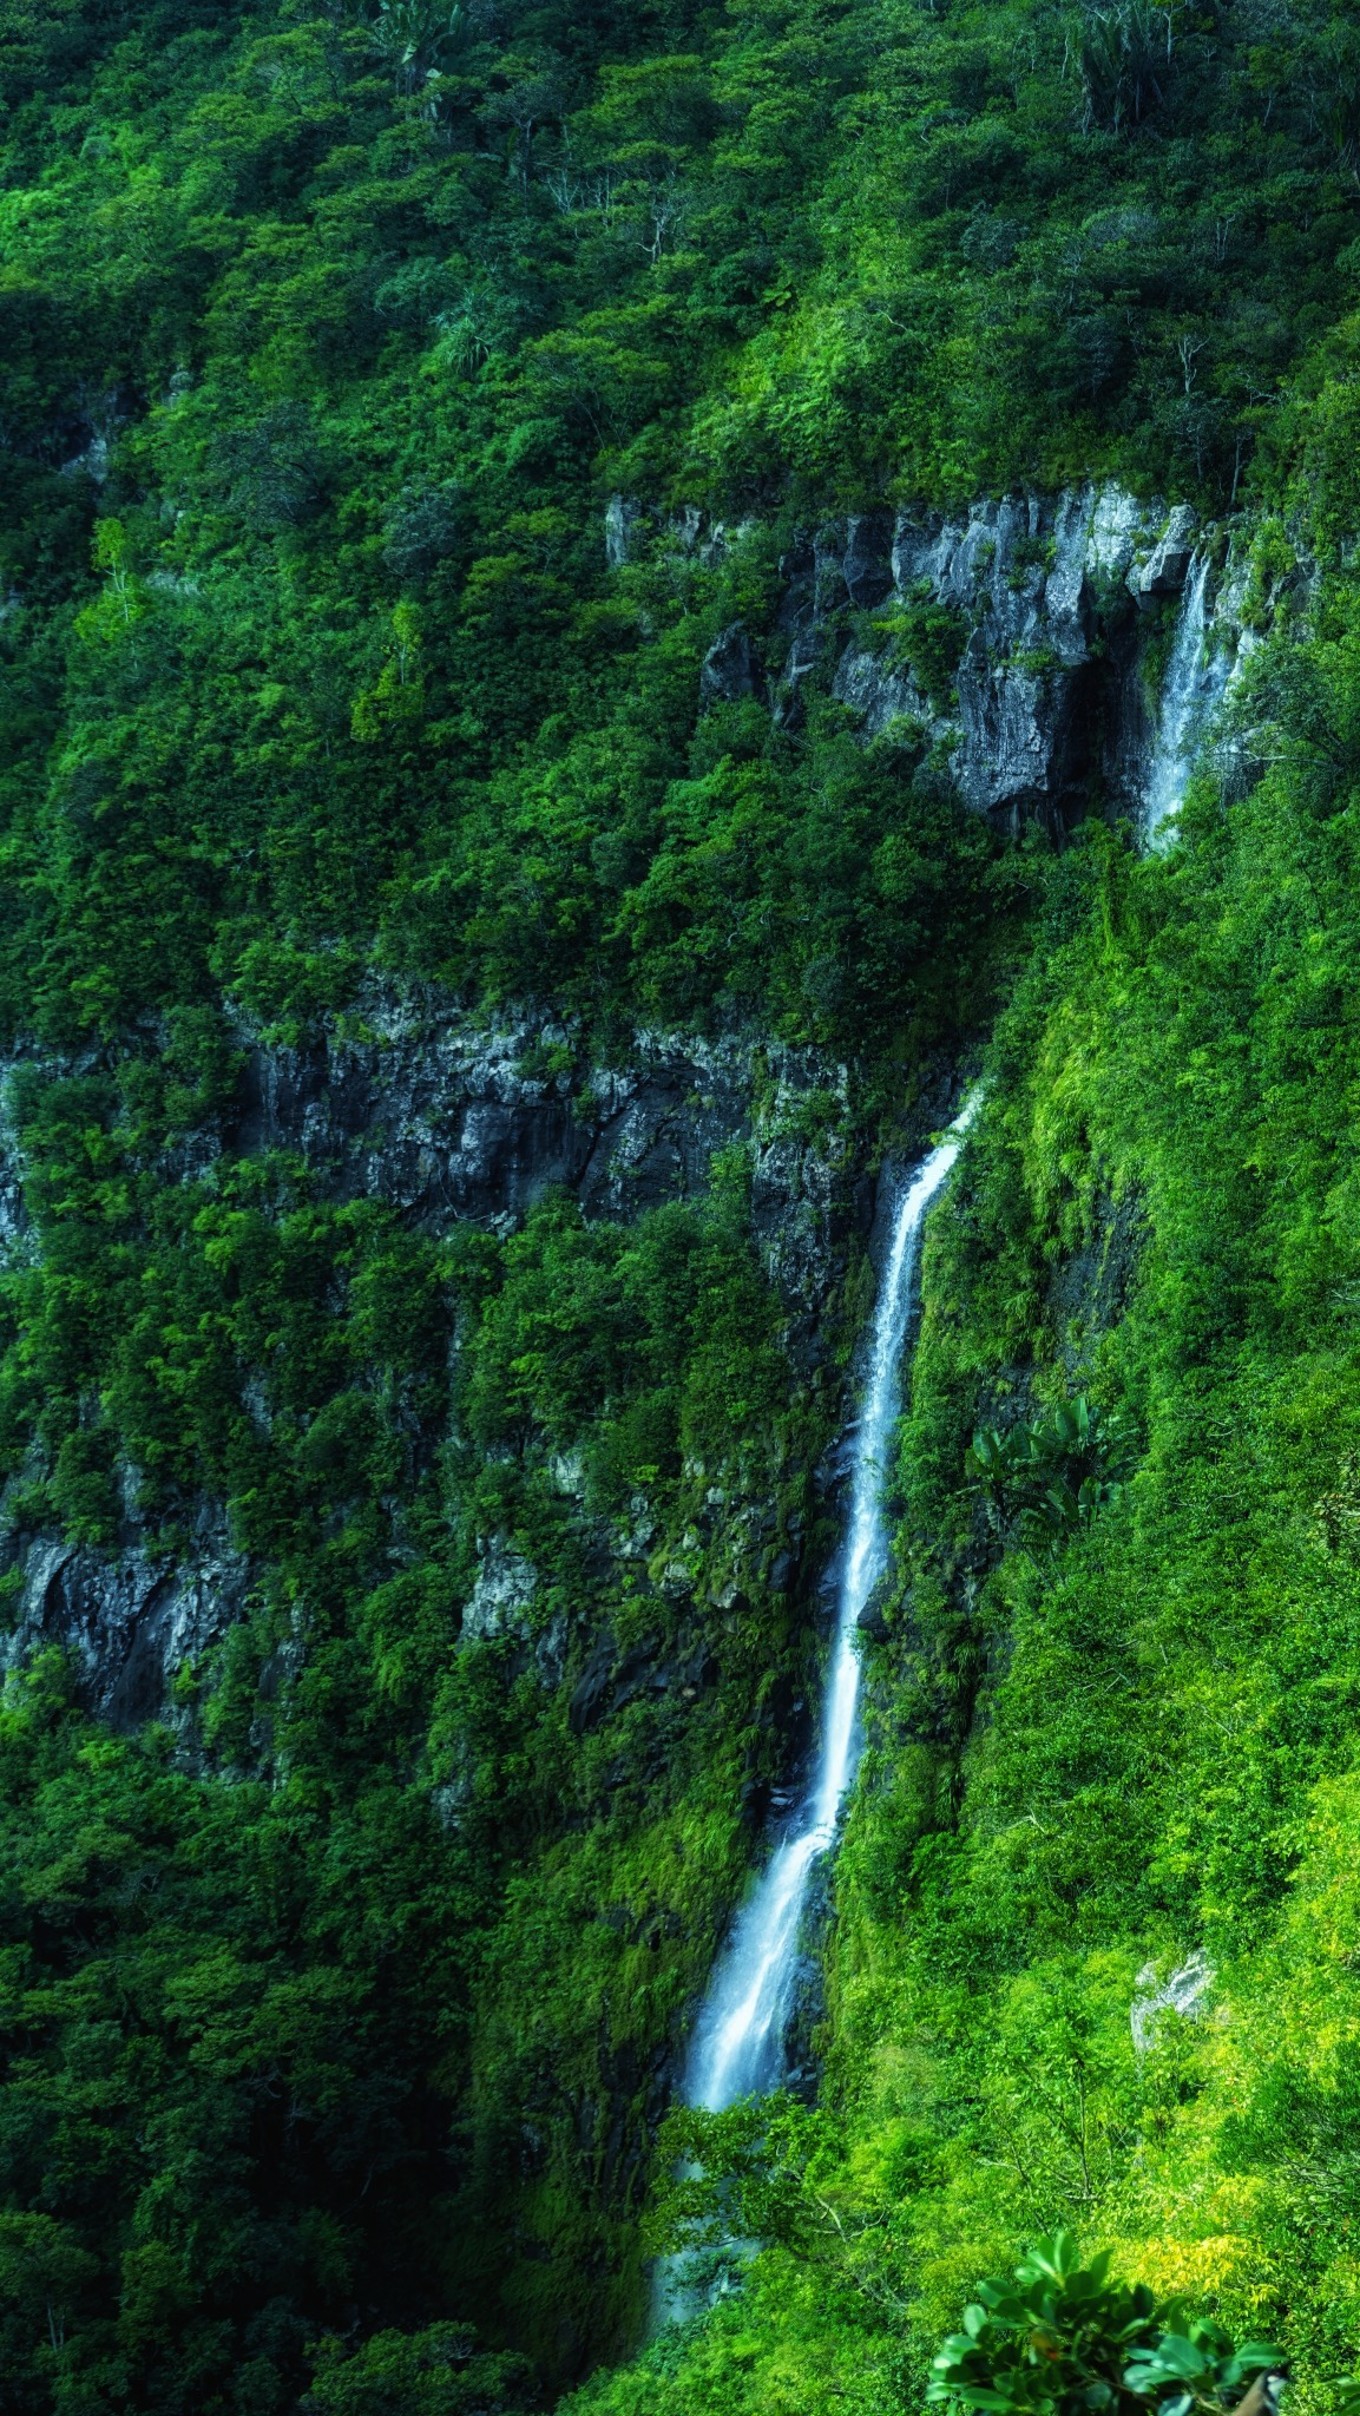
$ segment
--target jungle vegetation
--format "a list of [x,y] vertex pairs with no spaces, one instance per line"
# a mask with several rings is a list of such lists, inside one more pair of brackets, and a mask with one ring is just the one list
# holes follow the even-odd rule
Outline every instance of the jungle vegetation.
[[[79,1667],[48,1650],[11,1674],[0,1711],[0,2391],[17,2416],[496,2416],[574,2392],[575,2416],[869,2416],[915,2406],[978,2281],[1060,2226],[1234,2337],[1283,2343],[1302,2416],[1329,2416],[1360,2333],[1360,1774],[1360,1231],[1355,1144],[1360,907],[1360,26],[1343,0],[129,0],[0,0],[0,1020],[24,1198],[0,1268],[0,1443],[9,1544],[178,1552],[207,1530],[250,1570],[242,1615],[148,1723],[92,1718]],[[549,1196],[514,1230],[414,1224],[383,1198],[337,1196],[298,1152],[210,1148],[250,1053],[374,1035],[394,994],[551,1025],[554,1079],[623,1061],[639,1027],[745,1047],[774,1133],[781,1049],[829,1069],[810,1121],[834,1180],[921,1127],[942,1066],[984,1063],[989,1103],[925,1258],[922,1336],[894,1482],[896,1585],[871,1662],[872,1746],[837,1870],[817,2097],[663,2127],[666,2070],[789,1754],[817,1654],[811,1591],[835,1523],[820,1469],[844,1415],[867,1268],[852,1246],[814,1348],[795,1332],[752,1231],[749,1151],[725,1151],[705,1192],[614,1222]],[[1143,862],[1098,813],[1062,847],[990,831],[909,743],[866,746],[815,680],[801,721],[700,689],[707,649],[738,618],[775,670],[782,557],[827,515],[1100,478],[1250,519],[1260,595],[1304,563],[1253,657],[1244,776],[1199,782],[1174,850]],[[648,2255],[717,2218],[671,2174],[686,2153],[763,2249],[703,2322],[640,2350]],[[530,1567],[533,1633],[459,1638],[483,1571]],[[897,634],[925,687],[948,693],[960,633],[918,613]],[[1201,2018],[1128,2012],[1194,1953],[1215,1975]],[[609,498],[637,508],[638,544],[606,558]]]

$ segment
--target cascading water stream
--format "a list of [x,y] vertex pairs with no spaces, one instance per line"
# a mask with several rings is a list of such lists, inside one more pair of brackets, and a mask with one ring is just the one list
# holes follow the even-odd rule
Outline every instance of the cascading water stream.
[[929,1156],[899,1202],[875,1308],[867,1390],[854,1446],[850,1507],[835,1633],[825,1687],[819,1751],[811,1784],[742,1912],[715,1967],[695,2028],[683,2088],[686,2104],[715,2111],[776,2087],[784,2075],[786,2033],[798,1968],[800,1935],[813,1869],[833,1843],[840,1812],[859,1758],[857,1626],[861,1614],[888,1563],[888,1538],[881,1500],[884,1460],[901,1407],[901,1366],[925,1215],[954,1166],[976,1103],[970,1101],[941,1144]]
[[1209,556],[1201,553],[1191,562],[1163,687],[1156,741],[1145,793],[1143,830],[1145,844],[1158,853],[1171,845],[1195,759],[1210,722],[1227,689],[1235,667],[1234,654],[1206,646]]

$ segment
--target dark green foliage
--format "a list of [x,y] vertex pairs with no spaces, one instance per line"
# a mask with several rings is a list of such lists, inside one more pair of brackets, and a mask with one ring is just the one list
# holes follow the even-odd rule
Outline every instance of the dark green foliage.
[[[761,1582],[785,1529],[748,1554],[736,1613],[712,1606],[705,1553],[728,1539],[705,1497],[715,1484],[752,1492],[757,1471],[815,1460],[824,1432],[780,1351],[778,1320],[734,1198],[591,1229],[573,1206],[550,1201],[504,1248],[466,1229],[435,1245],[403,1232],[383,1209],[309,1204],[296,1169],[243,1164],[232,1181],[147,1192],[175,1215],[160,1249],[128,1220],[122,1255],[135,1310],[95,1301],[72,1252],[98,1259],[80,1167],[69,1162],[43,1222],[46,1307],[34,1295],[11,1369],[15,1431],[31,1384],[59,1422],[62,1369],[97,1368],[101,1423],[73,1426],[26,1518],[100,1541],[118,1539],[120,1466],[137,1466],[145,1516],[188,1524],[196,1502],[217,1498],[268,1582],[216,1655],[180,1671],[178,1712],[228,1775],[193,1775],[164,1729],[117,1744],[78,1717],[46,1662],[15,1696],[3,1734],[11,1890],[10,2072],[0,2170],[25,2275],[11,2318],[6,2369],[34,2407],[49,2385],[100,2392],[102,2406],[176,2409],[193,2389],[250,2411],[296,2404],[313,2350],[331,2336],[308,2403],[335,2409],[515,2407],[525,2370],[499,2344],[527,2338],[549,2366],[616,2337],[634,2293],[619,2187],[600,2155],[608,2127],[624,2122],[639,2160],[647,2147],[635,2100],[694,1986],[739,1868],[738,1790],[778,1746],[758,1725],[761,1690],[800,1659],[788,1611]],[[665,1671],[667,1655],[702,1679],[638,1701],[604,1690],[582,1736],[567,1717],[604,1619]],[[538,1572],[529,1628],[458,1642],[486,1535]],[[685,1554],[698,1601],[670,1610],[642,1570],[621,1563],[602,1603],[612,1509],[653,1535],[652,1557]],[[103,1090],[38,1088],[25,1128],[97,1159]],[[448,2299],[477,2311],[493,2347],[405,2336]],[[511,2225],[537,2222],[549,2302],[539,2306],[501,2250]],[[553,1454],[580,1451],[585,1500],[563,1492]],[[563,1684],[534,1657],[550,1631]],[[533,2155],[510,2149],[534,2107]],[[610,2038],[598,2026],[610,1990],[621,1992]],[[111,1143],[106,1179],[126,1183],[126,1161]],[[784,1514],[806,1512],[796,1474]]]
[[1115,1473],[1127,1455],[1129,1440],[1125,1424],[1118,1416],[1102,1418],[1083,1394],[1034,1421],[1019,1421],[1009,1429],[978,1428],[965,1455],[965,1472],[986,1498],[994,1517],[1017,1516],[1021,1534],[1056,1537],[1090,1520],[1122,1491],[1122,1478]]
[[894,606],[880,616],[875,628],[887,631],[890,653],[910,670],[919,688],[939,711],[948,711],[955,698],[954,682],[968,633],[962,616],[957,610],[934,599],[928,588],[907,603]]
[[[47,2407],[58,2394],[98,2406],[176,2407],[192,2396],[237,2409],[276,2405],[304,2387],[306,2343],[321,2325],[348,2328],[354,2296],[411,2309],[434,2284],[435,2246],[424,2210],[449,2180],[449,2138],[431,2072],[455,2002],[438,1909],[448,1898],[448,1855],[429,1811],[386,1784],[359,1806],[195,1779],[174,1767],[163,1732],[131,1746],[91,1732],[62,1700],[59,1672],[40,1662],[5,1714],[0,1742],[6,1859],[3,2158],[6,2188],[4,2311],[6,2386],[17,2407]],[[381,1909],[389,1886],[406,1908],[395,1927]]]
[[478,2352],[474,2336],[454,2326],[438,2325],[416,2334],[379,2333],[349,2356],[334,2338],[321,2345],[311,2387],[302,2404],[308,2416],[497,2416],[532,2405],[532,2377],[526,2361],[512,2355],[490,2356]]
[[1088,119],[1116,133],[1139,122],[1162,101],[1173,61],[1177,10],[1172,6],[1155,6],[1152,0],[1119,0],[1115,7],[1087,6],[1081,28],[1079,66]]

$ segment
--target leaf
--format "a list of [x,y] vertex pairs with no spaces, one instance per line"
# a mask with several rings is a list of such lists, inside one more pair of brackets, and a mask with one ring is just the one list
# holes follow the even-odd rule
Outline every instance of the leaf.
[[935,2368],[942,2369],[959,2362],[975,2352],[974,2338],[966,2332],[947,2337],[933,2362]]
[[1153,2349],[1134,2356],[1125,2375],[1126,2386],[1145,2392],[1155,2388],[1164,2377],[1191,2380],[1198,2379],[1206,2370],[1207,2360],[1193,2341],[1181,2335],[1165,2334]]
[[[1249,2342],[1243,2344],[1232,2353],[1220,2377],[1223,2387],[1231,2388],[1251,2376],[1262,2372],[1287,2370],[1287,2358],[1273,2343]],[[1231,2343],[1225,2343],[1225,2347],[1231,2350]]]

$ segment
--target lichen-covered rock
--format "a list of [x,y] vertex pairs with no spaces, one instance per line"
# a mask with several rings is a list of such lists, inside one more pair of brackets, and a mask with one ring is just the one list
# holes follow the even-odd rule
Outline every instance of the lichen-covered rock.
[[541,1684],[552,1687],[560,1683],[564,1671],[568,1641],[566,1621],[559,1612],[544,1622],[533,1613],[539,1587],[538,1572],[528,1558],[513,1550],[504,1537],[494,1537],[486,1546],[472,1593],[463,1611],[459,1640],[460,1649],[488,1642],[506,1641],[523,1651]]
[[706,704],[737,701],[755,694],[758,686],[758,671],[750,637],[742,623],[734,622],[722,630],[709,648],[702,665],[700,681],[701,699]]
[[248,1562],[211,1532],[212,1520],[205,1516],[205,1539],[179,1560],[141,1544],[108,1555],[46,1535],[24,1540],[8,1536],[0,1547],[6,1574],[17,1583],[17,1612],[0,1656],[6,1668],[18,1667],[42,1644],[57,1644],[67,1654],[84,1701],[115,1728],[129,1730],[168,1711],[172,1673],[204,1651],[242,1612],[251,1577]]
[[1148,506],[1119,485],[1107,482],[1096,489],[1086,538],[1086,560],[1088,572],[1108,582],[1125,579],[1148,529]]
[[533,1631],[527,1616],[538,1588],[537,1572],[531,1560],[512,1550],[503,1537],[494,1537],[485,1549],[473,1591],[463,1612],[460,1634],[461,1646],[509,1637],[524,1642]]
[[1175,506],[1148,559],[1129,574],[1128,585],[1137,600],[1144,605],[1156,597],[1178,593],[1184,584],[1194,552],[1197,527],[1196,515],[1187,504]]
[[[843,646],[831,676],[832,693],[855,714],[866,737],[892,736],[936,752],[972,809],[1014,823],[1027,814],[1060,823],[1082,803],[1096,770],[1116,787],[1129,776],[1136,749],[1127,738],[1141,711],[1135,683],[1126,679],[1131,605],[1122,583],[1140,544],[1150,543],[1157,515],[1117,488],[1086,487],[1046,498],[1031,495],[981,502],[959,519],[931,514],[865,515],[821,528],[808,561],[795,548],[788,558],[787,657],[777,689],[777,708],[785,720],[798,718],[800,688],[824,660],[826,626],[845,606],[882,617],[883,644],[862,628]],[[961,652],[950,695],[928,694],[894,642],[894,619],[931,606],[956,623]]]

